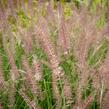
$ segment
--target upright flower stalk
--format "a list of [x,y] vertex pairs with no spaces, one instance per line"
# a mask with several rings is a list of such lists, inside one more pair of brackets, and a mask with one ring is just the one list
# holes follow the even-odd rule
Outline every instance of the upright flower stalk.
[[64,71],[62,69],[60,65],[60,62],[58,57],[55,51],[54,47],[50,38],[50,36],[48,28],[46,21],[43,17],[38,18],[40,19],[40,23],[39,21],[36,27],[37,37],[35,38],[38,38],[41,43],[42,46],[46,53],[47,53],[49,61],[51,65],[52,73],[53,71],[52,76],[52,82],[53,92],[56,99],[57,109],[59,109],[58,105],[59,107],[61,100],[61,98],[58,86],[57,85],[57,81],[61,79],[63,80],[64,84],[64,95],[66,95],[68,97],[66,93],[66,89],[67,90],[69,94],[71,90],[71,88],[68,84],[68,80],[65,79]]
[[41,24],[39,21],[38,24],[36,27],[37,36],[36,39],[37,37],[40,41],[43,48],[47,54],[48,55],[48,59],[49,59],[52,69],[53,73],[52,74],[52,80],[53,92],[56,99],[56,105],[59,106],[61,101],[59,90],[57,84],[57,80],[59,80],[62,74],[63,75],[64,75],[59,66],[59,61],[57,56],[54,50],[54,48],[51,41],[49,31],[46,29],[48,29],[47,24],[44,18],[40,17]]
[[4,79],[2,67],[2,60],[0,56],[0,90],[4,85]]
[[59,47],[60,47],[59,51],[60,50],[62,49],[64,54],[68,54],[69,48],[69,36],[67,35],[69,35],[67,31],[66,22],[64,16],[64,8],[63,10],[62,5],[59,1],[58,8],[58,19],[59,23],[57,24],[59,24],[58,33],[58,42],[57,42]]

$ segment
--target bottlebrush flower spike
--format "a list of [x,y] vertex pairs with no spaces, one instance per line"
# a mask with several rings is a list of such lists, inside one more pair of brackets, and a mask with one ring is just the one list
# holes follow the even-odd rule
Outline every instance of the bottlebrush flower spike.
[[[36,28],[37,37],[35,38],[38,38],[41,43],[42,46],[46,53],[47,53],[49,61],[50,62],[53,73],[52,74],[52,80],[53,92],[55,93],[53,93],[56,99],[56,105],[59,106],[60,106],[61,99],[60,96],[59,90],[57,84],[57,80],[60,79],[61,76],[65,74],[61,71],[61,70],[59,66],[59,62],[60,63],[56,54],[54,48],[52,44],[52,41],[51,41],[49,32],[47,24],[44,18],[42,17],[39,18],[40,20],[37,25]],[[58,109],[58,107],[56,108]]]
[[[67,99],[68,98],[70,97],[68,96],[72,94],[70,94],[66,94],[66,93],[69,89],[69,92],[68,93],[72,92],[71,91],[71,89],[70,85],[68,84],[68,82],[64,76],[64,72],[60,66],[59,63],[60,65],[60,60],[59,62],[58,57],[56,53],[51,39],[50,40],[50,36],[47,23],[45,19],[42,17],[39,18],[40,20],[37,25],[36,27],[37,37],[41,43],[42,46],[46,53],[47,53],[49,61],[51,65],[52,73],[53,71],[52,76],[52,83],[54,95],[56,99],[56,103],[57,107],[55,108],[59,109],[60,105],[61,99],[59,91],[57,84],[57,81],[61,79],[62,79],[64,83],[64,93]],[[69,85],[70,86],[66,86],[68,85]]]
[[15,16],[15,12],[16,14],[15,9],[16,11],[15,6],[15,0],[8,0],[8,4],[7,2],[8,6],[8,7],[11,12],[11,14]]
[[[10,28],[8,28],[8,32],[7,32],[9,36],[5,36],[6,34],[6,32],[3,36],[3,41],[4,39],[3,43],[5,51],[7,54],[10,66],[11,66],[10,73],[10,79],[12,82],[9,87],[10,91],[9,95],[8,93],[9,103],[9,108],[12,109],[14,105],[15,101],[16,87],[15,87],[17,79],[18,79],[19,75],[19,73],[14,59],[15,55],[14,57],[15,52],[14,41],[13,36],[10,36],[13,34],[10,35],[11,30],[9,33]],[[9,43],[7,47],[7,40],[9,39],[9,42],[8,43]],[[10,47],[9,45],[10,43]]]
[[[26,72],[26,76],[25,74],[26,78],[27,85],[28,84],[29,84],[32,90],[32,92],[34,96],[33,102],[29,102],[33,104],[30,104],[31,106],[34,105],[35,107],[35,109],[42,109],[40,107],[34,104],[36,101],[35,102],[36,98],[36,97],[40,97],[40,93],[39,90],[40,92],[39,88],[40,89],[38,84],[37,83],[36,78],[35,80],[35,75],[34,75],[32,70],[31,67],[30,67],[26,57],[24,55],[23,60],[23,64],[25,68]],[[24,97],[25,100],[26,95],[22,96]],[[21,94],[23,94],[22,92]],[[25,93],[24,92],[24,94],[25,94]]]
[[25,92],[21,91],[19,91],[19,93],[23,98],[29,107],[31,109],[38,109],[40,108],[36,108],[36,104],[35,101],[31,101],[27,95],[26,96]]
[[37,90],[38,88],[36,84],[35,78],[33,72],[30,67],[26,57],[23,57],[23,64],[26,71],[26,78],[27,82],[31,85],[32,90],[34,94],[37,94]]
[[[59,26],[58,30],[59,29],[58,39],[57,43],[60,48],[59,52],[60,50],[62,49],[64,53],[64,54],[68,54],[69,44],[68,40],[69,42],[69,38],[66,26],[65,22],[64,13],[62,6],[62,5],[59,1],[58,8],[58,12]],[[63,48],[61,48],[61,47],[62,47]]]
[[49,21],[52,27],[53,25],[53,28],[56,24],[56,18],[54,13],[53,0],[49,1],[47,8],[46,18],[48,21],[48,23]]
[[42,78],[43,73],[42,75],[43,72],[42,71],[42,67],[40,62],[36,59],[34,57],[33,61],[33,65],[35,73],[35,77],[36,81],[40,81]]
[[42,13],[42,11],[44,4],[44,0],[38,0],[38,12]]
[[67,103],[65,104],[71,105],[72,103],[72,90],[71,85],[68,79],[69,78],[63,78],[64,84],[63,88],[64,92],[64,97],[65,95],[66,101]]
[[33,1],[35,0],[28,0],[28,6],[31,17],[35,16],[34,15],[34,8]]
[[4,78],[2,68],[2,60],[0,56],[0,90],[3,86],[4,82]]
[[[88,51],[92,43],[93,44],[99,42],[103,37],[103,36],[99,34],[101,33],[102,35],[102,32],[98,32],[98,30],[96,26],[96,22],[98,18],[98,16],[90,17],[86,9],[85,11],[79,12],[81,13],[77,16],[75,16],[80,18],[77,18],[79,26],[81,30],[81,32],[79,34],[79,39],[78,37],[79,41],[77,43],[77,49],[75,46],[76,50],[75,48],[76,55],[79,61],[79,65],[80,63],[79,67],[81,72],[80,80],[78,86],[79,84],[77,91],[78,89],[77,94],[78,92],[78,98],[77,96],[78,100],[77,99],[78,103],[82,97],[82,90],[85,85],[86,85],[88,78],[90,75],[90,71],[87,61]],[[76,12],[75,13],[76,15]]]
[[6,48],[6,52],[8,56],[9,61],[11,68],[13,74],[11,75],[14,75],[14,80],[18,79],[19,75],[19,72],[15,63],[14,56],[14,54],[11,47],[11,50],[10,47],[8,48]]
[[24,30],[23,28],[18,27],[19,31],[19,32],[21,35],[21,37],[20,37],[24,45],[24,49],[26,54],[29,54],[31,52],[33,43],[32,39],[32,35],[31,31]]
[[108,58],[105,58],[104,62],[101,67],[100,70],[100,76],[101,78],[105,89],[109,89],[109,52],[108,50],[107,57]]
[[25,5],[25,0],[21,0],[21,4],[22,8],[26,15],[27,15],[26,4]]
[[0,20],[2,21],[1,24],[3,30],[5,27],[7,27],[6,21],[7,17],[6,10],[3,4],[3,1],[0,1]]
[[89,96],[85,102],[83,108],[84,109],[88,109],[92,104],[94,100],[94,97],[93,96]]
[[75,105],[74,108],[75,109],[86,109],[90,108],[90,107],[92,104],[94,100],[94,97],[93,96],[89,96],[85,101],[81,101],[80,103]]
[[[47,24],[44,18],[41,17],[39,18],[40,20],[37,25],[36,27],[37,37],[35,38],[38,38],[42,45],[44,49],[48,56],[49,60],[51,64],[52,69],[55,70],[53,69],[58,69],[60,63],[56,54],[52,41],[50,38],[50,36]],[[60,77],[60,74],[63,73],[59,70],[61,69],[57,70],[59,72],[55,72],[55,75],[59,77]]]
[[[6,53],[8,57],[9,63],[11,67],[11,69],[14,74],[13,74],[15,77],[16,80],[19,76],[19,73],[17,67],[15,63],[15,59],[14,61],[15,55],[14,57],[15,53],[15,48],[13,36],[10,36],[13,34],[10,34],[11,31],[9,27],[6,33],[6,30],[2,37],[3,42],[3,46]],[[7,42],[8,40],[9,38],[9,42]],[[9,36],[7,36],[8,33]],[[7,43],[8,43],[8,44],[7,45]]]

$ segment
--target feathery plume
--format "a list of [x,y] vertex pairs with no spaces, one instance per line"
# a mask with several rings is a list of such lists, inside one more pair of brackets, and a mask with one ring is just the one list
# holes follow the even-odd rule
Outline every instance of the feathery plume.
[[85,101],[81,101],[80,103],[75,105],[74,108],[75,109],[86,109],[90,108],[90,107],[92,104],[94,100],[94,97],[93,96],[89,96]]
[[34,9],[33,0],[28,0],[28,6],[31,17],[35,16],[34,15]]
[[36,83],[35,78],[31,69],[28,62],[26,57],[24,57],[23,60],[23,64],[25,68],[26,72],[26,76],[25,74],[27,82],[31,85],[32,91],[34,94],[37,94],[37,90],[38,88]]
[[109,80],[108,82],[109,78],[109,53],[108,51],[107,56],[104,61],[104,62],[101,67],[100,70],[100,76],[102,80],[101,80],[103,83],[105,89],[109,89]]
[[21,35],[21,37],[20,37],[24,45],[24,49],[26,54],[29,54],[31,52],[33,43],[32,39],[32,35],[31,31],[28,31],[27,29],[27,31],[22,28],[18,27],[19,32]]
[[89,96],[85,102],[83,108],[84,109],[88,109],[92,104],[94,100],[94,97],[93,96]]
[[9,62],[11,67],[12,73],[15,73],[11,75],[14,75],[14,80],[18,79],[19,75],[19,72],[15,63],[14,56],[10,49],[8,48],[7,47],[7,51],[6,51],[8,56]]
[[59,90],[57,84],[57,80],[60,79],[61,75],[63,75],[63,73],[60,68],[59,66],[59,62],[58,57],[57,57],[53,46],[51,40],[49,36],[50,36],[49,32],[50,31],[46,29],[48,29],[47,24],[44,18],[40,17],[40,21],[42,22],[39,22],[36,28],[37,36],[37,37],[41,43],[43,47],[43,49],[44,49],[48,56],[48,58],[50,62],[52,69],[53,73],[52,74],[52,81],[53,93],[56,99],[56,105],[59,106],[60,106],[61,99],[60,96]]
[[9,102],[9,107],[8,105],[9,109],[13,109],[14,108],[15,100],[16,91],[16,87],[15,84],[16,86],[15,82],[15,78],[13,74],[14,74],[11,70],[11,79],[12,79],[11,83],[10,83],[8,88],[9,88],[8,98]]
[[10,10],[12,15],[15,16],[15,12],[16,14],[15,10],[16,12],[15,5],[15,0],[8,0],[7,2],[9,10]]
[[42,75],[43,72],[42,71],[42,67],[40,61],[39,63],[38,59],[33,58],[33,65],[35,73],[35,77],[36,81],[40,81],[42,78],[43,73]]
[[[66,82],[64,76],[64,71],[62,69],[59,64],[60,64],[60,60],[59,62],[58,57],[56,53],[53,44],[52,46],[52,41],[51,41],[49,32],[47,24],[44,18],[41,17],[40,20],[42,22],[38,23],[36,30],[37,28],[37,37],[41,43],[43,48],[47,54],[48,55],[49,63],[50,61],[52,72],[53,70],[52,77],[52,84],[54,95],[56,99],[56,103],[57,107],[56,108],[58,109],[60,105],[61,100],[59,90],[57,85],[57,81],[61,79],[63,80],[64,84],[64,93],[66,96],[67,99],[68,97],[66,93],[66,91],[70,90],[69,91],[68,93],[70,93],[71,89],[67,83],[68,83],[67,79]],[[69,89],[66,89],[67,88]]]
[[70,82],[69,82],[67,77],[65,78],[64,76],[63,82],[64,80],[64,84],[63,88],[64,92],[64,96],[65,96],[67,104],[66,102],[66,104],[71,106],[72,100],[72,90]]
[[64,54],[68,54],[68,51],[69,47],[68,43],[69,39],[68,41],[69,36],[68,36],[65,22],[64,14],[62,6],[62,5],[59,1],[58,9],[59,13],[58,11],[59,19],[59,29],[58,42],[56,43],[61,44],[57,46],[62,47],[59,51],[62,49],[63,49]]
[[[78,44],[76,49],[75,50],[77,58],[78,56],[79,64],[80,64],[79,67],[81,72],[80,76],[80,80],[78,84],[79,84],[77,91],[78,93],[77,101],[79,102],[81,101],[82,93],[82,89],[86,84],[88,80],[88,78],[90,75],[90,71],[87,61],[88,52],[89,48],[92,45],[90,44],[96,43],[104,37],[101,35],[100,34],[97,29],[96,24],[96,20],[97,22],[98,17],[94,16],[94,17],[89,16],[89,13],[88,15],[87,10],[83,10],[78,17],[79,17],[78,19],[79,25],[82,29],[82,31],[80,33]],[[102,34],[102,32],[100,33]],[[92,23],[89,23],[90,22]]]
[[25,0],[21,0],[21,4],[22,8],[25,13],[26,14],[27,14],[26,5],[25,4]]
[[57,56],[55,51],[54,48],[54,47],[50,38],[50,36],[47,24],[44,18],[40,17],[40,19],[39,17],[40,21],[36,27],[37,35],[37,37],[41,43],[44,49],[48,56],[49,60],[51,64],[52,69],[56,69],[57,70],[58,69],[58,72],[55,72],[53,73],[59,77],[61,76],[59,75],[63,72],[60,72],[60,68],[59,70],[58,68],[60,63]]
[[52,27],[53,25],[53,28],[56,24],[56,18],[54,12],[54,11],[53,7],[54,9],[53,4],[53,0],[49,1],[47,8],[46,18],[48,21],[48,23],[49,21]]
[[26,92],[20,91],[19,92],[19,93],[23,98],[25,102],[26,102],[30,109],[38,109],[40,108],[36,108],[36,103],[35,102],[30,100],[29,97],[24,93]]
[[[29,87],[31,87],[33,95],[34,95],[34,100],[32,101],[35,101],[36,97],[39,96],[40,92],[39,94],[39,87],[37,82],[35,78],[35,74],[34,76],[33,72],[30,67],[26,57],[24,57],[23,60],[23,64],[25,68],[26,72],[26,76],[25,74],[26,78],[26,82],[27,80],[28,84],[32,85]],[[41,109],[39,107],[35,106],[35,109]],[[24,95],[23,97],[25,97]],[[32,103],[31,101],[30,103]],[[39,79],[39,78],[38,77],[38,79]]]
[[2,60],[0,56],[0,89],[3,87],[4,83],[4,78],[2,68]]

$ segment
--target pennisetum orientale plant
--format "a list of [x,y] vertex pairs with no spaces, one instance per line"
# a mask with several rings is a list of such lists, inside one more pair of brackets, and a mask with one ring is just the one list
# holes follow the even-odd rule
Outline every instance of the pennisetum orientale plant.
[[[108,106],[106,101],[108,101],[108,78],[109,80],[108,69],[109,65],[108,58],[108,40],[108,22],[105,26],[105,15],[104,11],[99,10],[97,13],[85,6],[80,3],[80,8],[75,7],[73,2],[72,5],[68,5],[68,3],[58,2],[51,0],[52,1],[37,0],[39,1],[33,0],[4,0],[6,1],[0,0],[0,40],[2,40],[0,46],[0,85],[0,103],[1,109],[6,107],[5,103],[8,104],[6,109],[21,109],[19,108],[26,109],[69,109],[67,108],[76,109],[89,109],[92,105],[92,109],[95,102],[97,102],[102,109],[107,108]],[[7,81],[5,78],[5,72],[9,73]],[[7,92],[7,101],[5,101],[4,96]],[[65,12],[68,12],[69,18],[66,18]],[[2,89],[5,90],[5,93],[2,92]],[[69,11],[72,11],[70,16]],[[103,26],[101,29],[101,25]],[[19,103],[21,106],[20,108]]]

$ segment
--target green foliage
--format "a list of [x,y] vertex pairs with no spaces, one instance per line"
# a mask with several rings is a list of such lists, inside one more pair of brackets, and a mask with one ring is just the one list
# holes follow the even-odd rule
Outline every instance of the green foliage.
[[54,107],[55,103],[54,105],[54,100],[52,90],[52,77],[51,70],[45,65],[43,65],[43,67],[44,79],[41,83],[42,91],[44,94],[44,100],[40,103],[43,108],[46,109],[54,109],[55,105]]
[[2,68],[4,72],[3,73],[5,80],[9,80],[10,72],[10,66],[8,60],[8,58],[5,52],[1,47],[0,49],[0,54],[2,58],[2,62],[3,60],[2,64],[3,64]]
[[72,90],[72,94],[73,98],[72,98],[75,103],[76,97],[76,92],[78,84],[79,77],[77,72],[78,72],[76,64],[77,62],[76,58],[73,56],[69,56],[69,58],[64,58],[60,65],[62,66],[64,71],[65,71],[65,73],[68,77],[71,84]]
[[83,99],[87,99],[87,98],[94,90],[92,83],[92,80],[89,78],[87,85],[83,88],[83,97],[82,95]]
[[98,21],[97,22],[97,27],[99,28],[103,28],[105,26],[106,22],[106,18],[105,14],[102,14]]
[[97,101],[96,100],[96,96],[90,108],[88,109],[100,109],[100,107]]
[[95,48],[91,47],[89,50],[88,60],[88,64],[93,67],[99,67],[101,63],[102,63],[105,58],[107,51],[109,47],[109,43],[108,45],[109,42],[107,41],[102,42],[97,48]]
[[6,91],[2,90],[4,91],[0,91],[0,102],[1,100],[4,108],[4,109],[8,109],[8,93],[7,95]]
[[16,46],[16,57],[15,58],[17,67],[20,68],[22,68],[22,56],[24,53],[24,51],[21,45],[21,43],[17,43]]
[[16,101],[15,102],[14,109],[29,109],[29,108],[26,103],[24,99],[23,99],[21,95],[18,94],[20,93],[16,93]]
[[68,19],[72,16],[73,12],[70,5],[69,4],[65,4],[64,6],[64,10],[65,18]]
[[29,28],[31,25],[31,20],[29,16],[29,14],[27,14],[21,9],[20,9],[17,14],[18,14],[18,19],[19,17],[18,22],[19,20],[19,25],[20,25],[25,28]]

